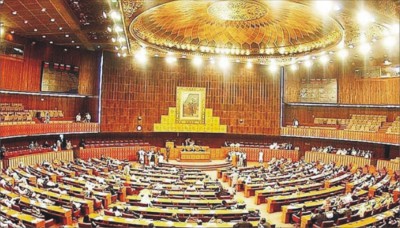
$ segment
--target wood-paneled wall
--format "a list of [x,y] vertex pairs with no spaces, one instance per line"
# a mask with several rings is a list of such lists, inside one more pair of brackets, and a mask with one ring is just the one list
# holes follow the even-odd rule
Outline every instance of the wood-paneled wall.
[[79,112],[83,113],[87,112],[91,113],[93,122],[97,120],[97,109],[98,105],[97,102],[98,98],[65,97],[43,96],[32,95],[16,94],[0,94],[0,103],[20,103],[24,105],[24,110],[62,110],[65,118],[74,118],[77,114]]
[[66,52],[64,47],[46,44],[39,42],[32,43],[30,40],[25,41],[24,56],[24,60],[0,55],[0,89],[6,90],[40,92],[41,82],[41,67],[42,61],[47,61],[74,65],[79,66],[80,70],[79,79],[79,86],[78,90],[81,95],[98,95],[98,90],[99,60],[102,53],[75,49],[68,47]]
[[298,96],[300,89],[300,84],[302,79],[310,80],[311,79],[335,78],[338,82],[338,103],[345,104],[400,104],[400,78],[377,78],[375,79],[363,78],[356,76],[355,72],[356,68],[370,67],[378,64],[375,62],[372,63],[357,62],[350,59],[343,63],[339,61],[335,61],[326,65],[322,65],[318,61],[314,61],[313,67],[307,68],[301,65],[299,69],[295,71],[291,70],[290,66],[285,67],[285,102],[299,102]]
[[396,117],[400,115],[400,110],[395,108],[364,108],[342,107],[329,107],[307,106],[297,106],[285,105],[284,112],[284,123],[291,123],[294,117],[299,121],[300,125],[305,124],[313,124],[315,118],[328,118],[347,119],[351,119],[351,114],[374,115],[387,115],[387,121],[391,122],[395,120]]
[[189,60],[180,59],[173,65],[167,65],[164,58],[153,58],[144,66],[135,63],[132,58],[121,59],[112,54],[105,54],[104,61],[102,96],[102,123],[101,130],[107,132],[129,132],[136,131],[137,120],[138,116],[142,117],[143,131],[148,132],[153,130],[153,123],[160,123],[161,115],[168,114],[168,107],[176,107],[176,87],[180,86],[191,87],[207,87],[206,100],[206,108],[212,108],[214,116],[220,116],[220,123],[228,126],[228,133],[255,134],[264,134],[275,135],[279,134],[280,92],[279,74],[271,75],[265,66],[255,66],[251,69],[247,69],[244,64],[232,64],[228,71],[221,70],[217,64],[213,65],[205,62],[201,68],[194,67]]

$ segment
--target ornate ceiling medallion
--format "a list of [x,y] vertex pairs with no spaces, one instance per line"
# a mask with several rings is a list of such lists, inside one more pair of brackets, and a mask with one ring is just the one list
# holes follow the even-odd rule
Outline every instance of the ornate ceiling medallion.
[[173,1],[147,9],[133,20],[129,27],[130,32],[136,41],[154,49],[173,52],[188,55],[199,52],[205,55],[223,54],[236,57],[253,58],[296,56],[331,48],[343,40],[343,28],[338,21],[328,16],[320,14],[308,5],[288,1],[278,6],[274,5],[268,1],[240,1],[236,0],[216,1],[202,1],[186,0],[184,1]]
[[260,4],[254,2],[236,1],[221,1],[213,3],[208,9],[208,13],[213,16],[219,19],[229,21],[238,21],[253,20],[258,19],[262,17],[267,13],[267,9]]

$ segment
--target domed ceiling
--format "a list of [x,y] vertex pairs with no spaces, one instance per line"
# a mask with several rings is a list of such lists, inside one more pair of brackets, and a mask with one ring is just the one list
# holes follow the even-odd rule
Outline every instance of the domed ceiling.
[[322,48],[328,48],[338,44],[342,40],[343,30],[340,24],[332,18],[324,18],[319,14],[313,14],[311,7],[298,3],[288,2],[279,7],[275,7],[268,2],[246,1],[231,0],[227,1],[196,1],[177,1],[166,3],[148,10],[144,12],[134,19],[130,25],[129,30],[133,37],[146,45],[176,52],[187,52],[220,53],[239,56],[248,55],[253,56],[266,55],[270,56],[294,54],[316,51]]
[[[400,10],[400,3],[392,0],[361,1],[355,0],[331,1],[293,0],[268,1],[264,0],[168,0],[122,0],[122,9],[132,51],[138,50],[141,46],[145,46],[147,50],[161,56],[169,52],[189,57],[196,55],[213,57],[218,55],[222,55],[237,59],[255,59],[260,63],[268,59],[275,59],[282,63],[288,62],[310,54],[315,55],[319,53],[338,50],[338,46],[347,46],[357,43],[362,39],[371,41],[382,38],[389,29],[388,25],[397,24]],[[363,28],[357,16],[362,8],[372,12],[375,18]],[[331,11],[323,11],[328,2],[333,3]]]

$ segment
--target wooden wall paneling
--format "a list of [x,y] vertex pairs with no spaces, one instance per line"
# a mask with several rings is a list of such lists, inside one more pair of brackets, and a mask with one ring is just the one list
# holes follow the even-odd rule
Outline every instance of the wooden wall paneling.
[[[123,109],[130,109],[129,118],[135,118],[140,115],[142,116],[143,131],[148,132],[153,130],[153,124],[159,122],[161,115],[167,114],[169,107],[175,107],[176,94],[176,86],[207,87],[207,97],[206,108],[212,108],[215,116],[219,116],[222,124],[230,124],[237,127],[229,128],[230,133],[261,133],[278,134],[279,129],[278,122],[272,119],[279,118],[279,99],[274,99],[279,97],[279,81],[265,74],[265,69],[246,70],[243,64],[234,64],[229,72],[222,72],[218,69],[211,66],[206,66],[202,69],[194,69],[188,60],[179,60],[175,66],[167,66],[163,59],[154,59],[145,67],[136,65],[130,61],[120,59],[116,60],[112,55],[106,55],[104,67],[103,101],[110,105],[119,103],[114,98],[120,89],[113,88],[111,85],[113,81],[135,87],[135,96],[125,96],[121,101],[124,105]],[[253,112],[271,113],[271,119],[267,119],[269,130],[256,130]],[[126,131],[134,131],[134,125],[127,125],[120,120],[116,120],[115,124],[102,126],[103,131]],[[106,124],[113,115],[108,108],[103,107],[103,116]],[[127,113],[123,111],[112,110],[114,114],[120,116]],[[256,93],[250,89],[257,87],[261,89]],[[244,124],[239,124],[239,118],[245,119]]]
[[98,79],[99,61],[101,53],[82,50],[77,50],[69,48],[65,52],[65,48],[60,46],[45,44],[41,42],[37,42],[33,43],[29,40],[24,43],[24,59],[10,58],[11,57],[0,56],[0,89],[19,91],[40,92],[41,74],[41,66],[43,61],[55,62],[75,65],[80,67],[79,93],[86,95],[94,95],[98,94]]
[[400,78],[362,78],[355,75],[356,68],[369,67],[370,64],[358,63],[354,64],[353,60],[350,60],[343,63],[339,62],[330,63],[326,67],[319,63],[315,62],[311,68],[300,67],[298,70],[293,72],[290,67],[286,67],[285,72],[285,102],[300,102],[298,99],[299,90],[300,90],[301,79],[328,78],[336,78],[338,82],[338,103],[347,104],[393,104],[400,105],[400,99]]

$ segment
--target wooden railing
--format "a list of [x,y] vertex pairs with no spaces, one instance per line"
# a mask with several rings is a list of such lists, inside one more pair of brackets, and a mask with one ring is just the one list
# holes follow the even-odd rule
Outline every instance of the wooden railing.
[[385,168],[389,170],[396,171],[400,171],[400,162],[396,162],[384,160],[378,160],[377,165],[377,169],[381,169]]
[[[259,155],[259,150],[263,151],[263,155],[264,161],[269,161],[273,158],[291,158],[293,162],[294,161],[297,161],[305,154],[301,152],[296,150],[280,150],[282,149],[276,150],[275,149],[263,148],[244,147],[239,149],[242,151],[246,152],[248,161],[258,161]],[[231,148],[227,147],[222,147],[223,154],[227,155]]]
[[4,168],[10,167],[15,168],[13,167],[18,167],[19,163],[22,162],[26,165],[34,165],[42,163],[44,161],[53,162],[53,160],[72,161],[74,160],[74,155],[72,150],[62,150],[64,151],[51,152],[47,152],[28,155],[17,156],[9,158],[3,160],[3,164]]
[[376,165],[376,159],[369,159],[361,157],[346,155],[341,155],[326,153],[320,152],[308,151],[306,152],[305,153],[305,161],[308,162],[321,161],[324,163],[328,163],[333,161],[338,165],[344,165],[355,164],[359,166],[360,167],[362,167],[366,165]]
[[281,136],[291,136],[313,138],[321,138],[342,140],[346,140],[377,143],[382,143],[396,145],[400,145],[400,139],[399,135],[388,134],[382,133],[364,132],[360,132],[340,130],[329,129],[300,127],[296,128],[292,127],[281,127]]
[[0,126],[0,137],[9,137],[16,136],[33,135],[49,134],[80,133],[98,133],[100,128],[98,123],[51,123],[49,124],[39,124],[17,125],[10,125]]

